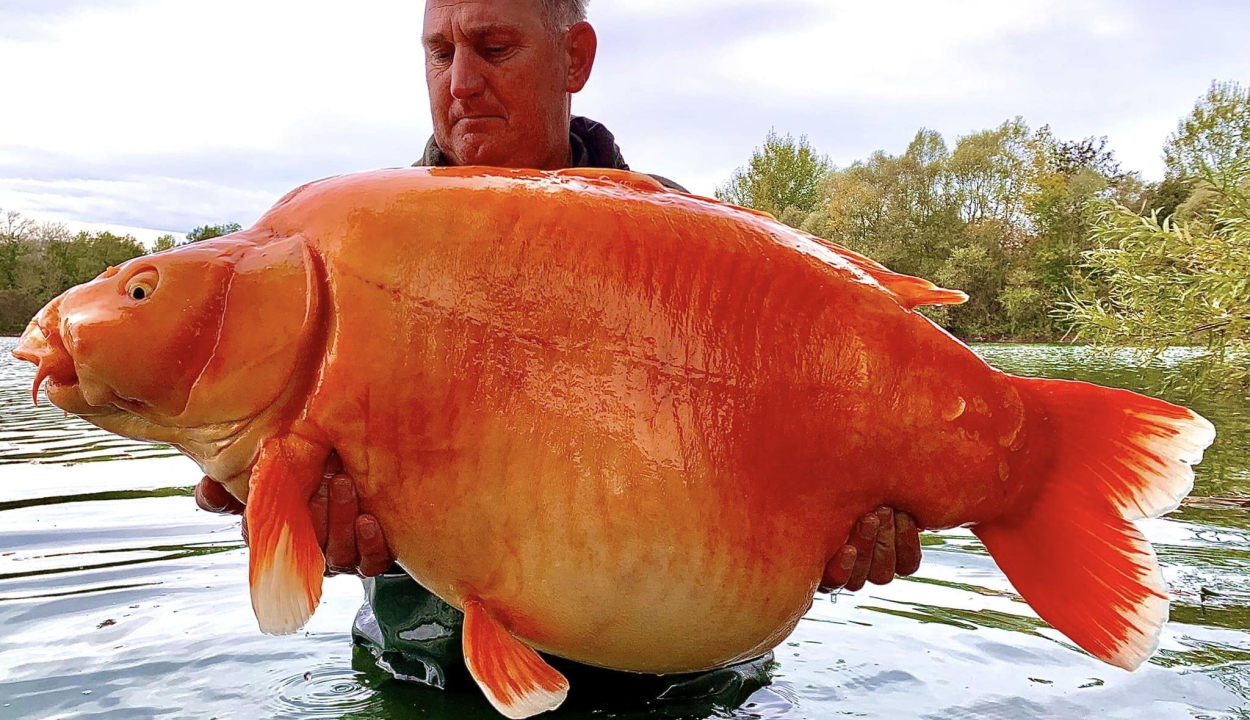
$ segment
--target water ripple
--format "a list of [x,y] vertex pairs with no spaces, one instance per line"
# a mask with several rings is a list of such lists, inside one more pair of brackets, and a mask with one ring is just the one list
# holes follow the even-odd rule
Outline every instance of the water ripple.
[[302,674],[284,678],[277,683],[268,705],[275,717],[296,717],[312,720],[339,718],[349,713],[362,711],[369,707],[374,691],[361,684],[360,675],[339,662],[321,664]]

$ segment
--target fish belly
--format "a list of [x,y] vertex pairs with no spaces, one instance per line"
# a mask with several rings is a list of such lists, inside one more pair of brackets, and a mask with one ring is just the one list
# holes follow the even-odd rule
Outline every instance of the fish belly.
[[846,539],[853,520],[882,502],[914,514],[923,526],[944,527],[988,517],[1012,496],[1012,473],[1003,460],[1022,423],[1019,402],[974,354],[815,245],[770,221],[679,197],[582,192],[543,196],[496,185],[357,197],[348,224],[314,193],[288,231],[318,239],[332,295],[327,360],[309,415],[326,432],[360,486],[365,508],[379,517],[401,562],[417,580],[454,605],[476,594],[522,639],[554,654],[615,669],[661,673],[701,670],[757,654],[781,641],[808,607],[825,562]]
[[[823,564],[825,528],[802,528],[798,518],[770,517],[747,505],[747,492],[731,498],[732,479],[631,465],[617,449],[585,442],[574,458],[557,446],[536,447],[510,438],[502,426],[474,459],[424,476],[409,492],[395,495],[385,488],[367,503],[383,524],[400,563],[421,583],[457,607],[469,596],[479,597],[513,632],[537,648],[584,663],[637,672],[676,673],[712,668],[764,652],[788,634],[809,606]],[[413,508],[429,508],[419,516]]]

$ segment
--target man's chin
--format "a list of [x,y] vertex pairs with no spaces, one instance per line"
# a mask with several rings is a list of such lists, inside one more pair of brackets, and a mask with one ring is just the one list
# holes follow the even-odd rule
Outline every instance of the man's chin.
[[459,165],[470,165],[500,167],[517,167],[515,152],[509,152],[507,148],[501,146],[498,136],[483,132],[459,133],[453,146],[452,159]]

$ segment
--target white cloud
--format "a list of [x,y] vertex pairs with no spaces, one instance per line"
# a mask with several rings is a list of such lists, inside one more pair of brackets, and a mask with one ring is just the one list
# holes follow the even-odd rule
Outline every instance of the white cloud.
[[[961,2],[940,3],[917,0],[880,0],[870,3],[834,2],[820,22],[744,37],[731,46],[721,66],[722,82],[745,84],[754,92],[777,93],[811,101],[821,99],[886,101],[892,104],[966,96],[1009,90],[1013,80],[1002,68],[983,62],[976,51],[1021,36],[1038,34],[1070,17],[1078,4],[1053,0],[968,0]],[[1088,2],[1083,11],[1099,17],[1102,13],[1097,2]]]
[[416,43],[421,21],[420,4],[399,2],[362,4],[359,8],[341,3],[315,2],[288,3],[223,0],[216,2],[144,2],[131,5],[86,9],[59,22],[52,37],[40,43],[0,43],[0,66],[24,69],[5,79],[8,97],[21,99],[26,111],[4,119],[4,137],[93,159],[131,152],[174,153],[210,148],[265,150],[290,145],[302,131],[331,117],[351,117],[372,126],[389,127],[420,125],[425,105],[421,57]]

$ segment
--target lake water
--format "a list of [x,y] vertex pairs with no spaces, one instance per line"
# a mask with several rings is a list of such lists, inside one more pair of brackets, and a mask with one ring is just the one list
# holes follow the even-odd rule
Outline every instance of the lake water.
[[[0,718],[433,718],[496,717],[477,693],[433,691],[387,680],[350,641],[350,624],[362,597],[360,582],[347,576],[328,580],[324,602],[305,632],[276,639],[259,634],[250,609],[238,522],[197,510],[190,490],[200,477],[194,464],[165,448],[126,441],[29,401],[34,369],[9,357],[14,340],[0,338]],[[927,536],[924,564],[916,577],[832,598],[821,596],[790,639],[777,648],[772,684],[753,693],[740,707],[670,706],[667,717],[798,718],[1250,718],[1250,511],[1225,500],[1199,499],[1167,517],[1141,525],[1160,555],[1174,599],[1160,654],[1135,674],[1098,663],[1043,625],[1019,599],[970,533],[956,530]],[[984,345],[977,349],[999,367],[1023,374],[1078,378],[1135,389],[1167,367],[1139,369],[1128,356],[1102,358],[1074,346]],[[1216,424],[1220,436],[1198,469],[1195,498],[1250,497],[1250,403],[1198,402],[1190,403]],[[574,687],[569,709],[550,717],[624,717],[638,714],[597,707],[596,698]]]

